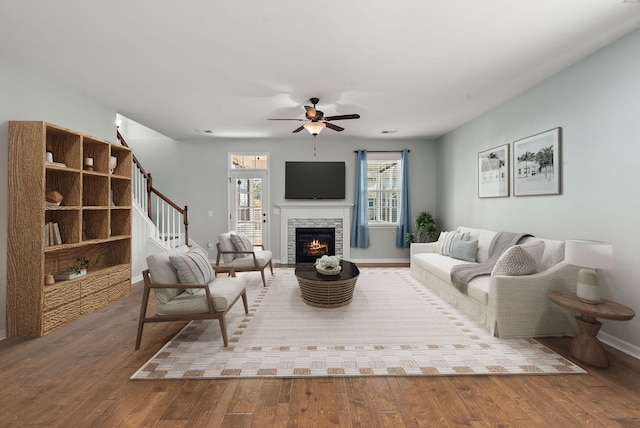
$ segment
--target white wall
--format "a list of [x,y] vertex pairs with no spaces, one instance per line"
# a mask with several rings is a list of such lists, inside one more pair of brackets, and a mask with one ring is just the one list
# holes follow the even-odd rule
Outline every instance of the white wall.
[[[490,112],[463,126],[441,139],[438,146],[439,183],[436,213],[448,230],[459,225],[531,233],[540,237],[562,239],[578,238],[610,241],[614,244],[615,270],[601,272],[602,296],[640,310],[640,268],[636,246],[640,230],[638,219],[640,204],[637,187],[640,183],[640,63],[640,30],[624,38],[525,92]],[[517,140],[558,126],[562,127],[562,195],[482,199],[477,198],[477,158],[478,152]],[[629,322],[603,321],[604,338],[614,342],[618,339],[627,342],[619,345],[640,356],[640,316]]]
[[[270,236],[270,248],[275,249],[274,253],[279,255],[280,223],[279,215],[274,213],[273,207],[284,202],[284,162],[290,160],[345,161],[347,166],[346,202],[353,203],[353,193],[355,149],[381,150],[409,148],[412,203],[412,217],[422,210],[435,211],[436,166],[436,144],[431,141],[351,140],[339,138],[323,138],[323,134],[317,137],[317,156],[313,157],[313,138],[306,133],[294,139],[280,140],[223,140],[206,138],[180,142],[159,136],[150,138],[138,137],[130,133],[125,137],[146,170],[152,174],[154,186],[181,206],[189,205],[189,236],[204,247],[208,242],[217,243],[217,235],[228,230],[227,204],[228,186],[228,152],[268,152],[270,157],[270,207],[267,211]],[[351,249],[352,260],[391,261],[409,261],[408,249],[395,248],[396,228],[371,229],[371,247],[367,249]],[[210,257],[215,258],[215,249],[210,251]],[[215,212],[213,217],[208,216],[209,211]]]
[[0,143],[0,225],[0,339],[6,337],[6,287],[7,229],[8,145],[8,122],[12,120],[42,120],[110,141],[115,142],[115,109],[100,103],[73,89],[30,68],[0,56]]

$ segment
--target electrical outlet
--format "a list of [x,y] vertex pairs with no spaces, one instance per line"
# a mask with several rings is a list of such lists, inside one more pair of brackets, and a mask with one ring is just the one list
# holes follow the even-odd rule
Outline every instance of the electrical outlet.
[[214,210],[209,210],[208,212],[208,216],[211,217],[213,217],[214,216],[213,211]]
[[207,248],[210,249],[212,249],[214,246],[212,242],[208,242],[207,244]]

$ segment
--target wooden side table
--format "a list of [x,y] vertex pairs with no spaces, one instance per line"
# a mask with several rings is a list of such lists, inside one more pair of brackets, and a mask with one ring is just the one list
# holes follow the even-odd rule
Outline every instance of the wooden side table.
[[580,332],[572,341],[570,351],[572,356],[581,361],[597,367],[609,367],[609,359],[603,346],[596,336],[602,324],[596,318],[612,320],[631,320],[635,315],[634,310],[622,304],[605,299],[596,305],[583,302],[572,292],[560,291],[550,293],[549,297],[552,302],[561,307],[580,314],[576,319]]

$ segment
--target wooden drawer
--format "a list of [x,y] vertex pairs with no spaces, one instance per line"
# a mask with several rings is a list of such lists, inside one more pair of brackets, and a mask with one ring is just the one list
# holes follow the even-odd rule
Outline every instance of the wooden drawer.
[[109,287],[109,298],[111,302],[113,302],[129,295],[131,289],[131,285],[129,280],[128,280],[115,284]]
[[46,285],[44,288],[44,310],[46,311],[51,310],[66,303],[80,299],[81,294],[80,291],[80,282],[76,281],[72,282],[67,281],[63,281],[52,285]]
[[81,303],[81,314],[84,315],[92,312],[109,304],[109,289],[104,289],[97,292],[82,297],[80,301]]
[[44,316],[44,324],[43,329],[45,334],[58,327],[74,320],[81,316],[80,304],[80,300],[76,300],[49,311],[45,311]]
[[108,279],[107,275],[95,275],[81,281],[81,297],[83,298],[88,295],[106,289],[108,286]]
[[131,269],[129,265],[124,265],[119,269],[109,273],[109,286],[114,286],[112,285],[118,284],[127,280],[130,284],[131,278]]

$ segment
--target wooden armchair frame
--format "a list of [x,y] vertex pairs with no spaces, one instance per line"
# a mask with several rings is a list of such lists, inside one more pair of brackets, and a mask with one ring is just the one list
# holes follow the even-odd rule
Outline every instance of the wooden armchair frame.
[[[189,284],[188,288],[198,289],[202,287],[205,291],[209,312],[180,314],[162,315],[156,314],[150,317],[146,315],[150,293],[151,289],[172,288],[185,288],[185,284],[153,284],[150,278],[149,269],[143,271],[144,288],[135,347],[137,351],[140,346],[144,323],[158,322],[186,321],[208,319],[218,319],[223,337],[224,346],[228,347],[228,339],[225,316],[227,311],[235,304],[237,300],[241,297],[244,305],[245,313],[249,312],[246,292],[246,288],[240,293],[232,303],[228,305],[227,310],[223,311],[217,311],[214,306],[211,293],[207,284]],[[231,269],[228,276],[235,276],[235,272]]]
[[[218,267],[221,266],[220,263],[221,256],[225,254],[232,255],[252,255],[253,259],[254,265],[250,267],[239,267],[233,266],[233,269],[237,272],[260,271],[262,278],[263,286],[266,287],[266,280],[264,271],[267,266],[269,266],[271,274],[273,275],[273,271],[272,258],[262,267],[260,267],[257,259],[255,251],[222,251],[220,247],[219,241],[216,245],[217,250],[216,265],[214,266]],[[264,250],[264,246],[260,246],[261,249]]]

